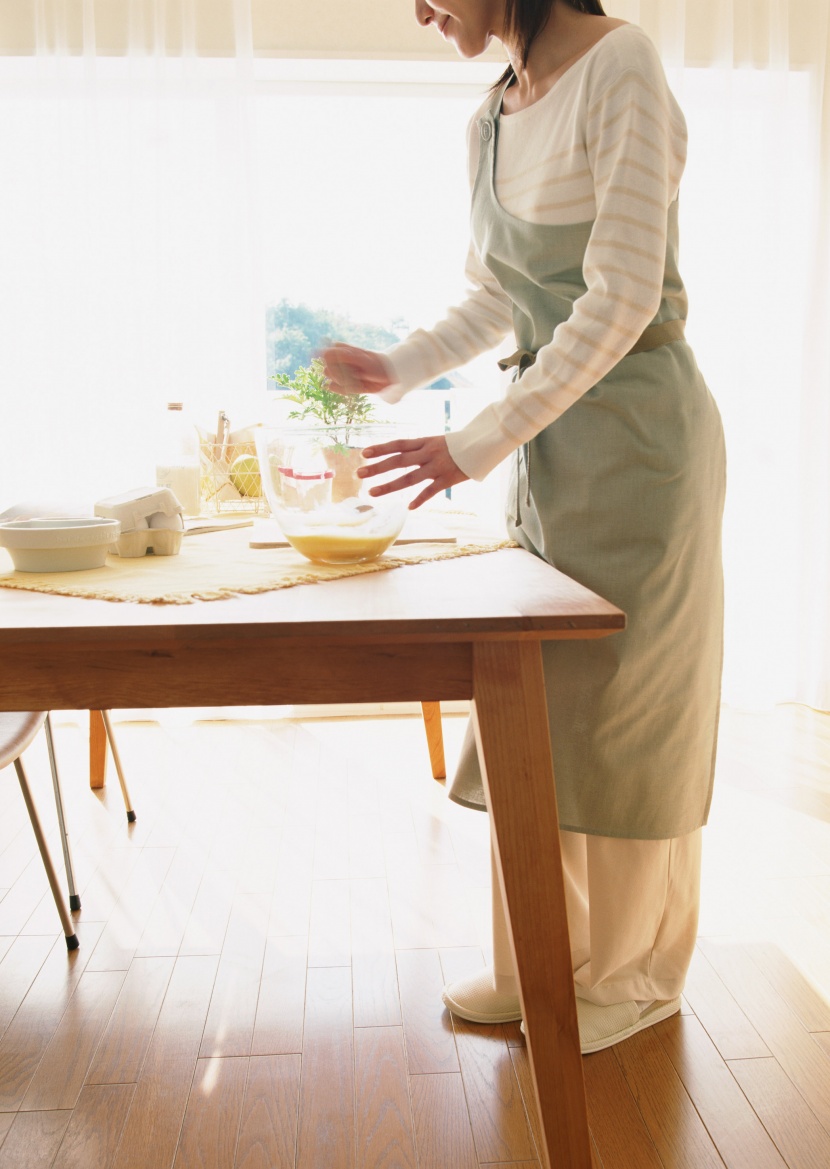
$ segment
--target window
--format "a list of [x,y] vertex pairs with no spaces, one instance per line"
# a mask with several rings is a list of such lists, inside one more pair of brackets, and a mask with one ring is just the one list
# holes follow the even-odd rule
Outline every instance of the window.
[[[13,405],[7,424],[26,441],[15,446],[1,491],[6,502],[45,492],[55,499],[92,498],[152,480],[154,429],[166,400],[182,399],[208,427],[223,408],[236,426],[258,420],[268,409],[264,337],[265,307],[286,300],[404,333],[435,320],[462,291],[469,195],[465,156],[465,126],[495,72],[493,64],[465,69],[457,64],[358,62],[257,62],[257,77],[248,87],[234,81],[233,62],[168,61],[160,85],[147,63],[112,58],[96,60],[94,79],[85,78],[82,62],[61,62],[78,74],[35,85],[26,62],[0,62],[6,74],[0,144],[11,180],[0,193],[0,213],[16,228],[0,242],[0,261],[13,278],[0,293],[0,312],[9,329],[2,371]],[[469,418],[483,400],[472,391],[421,391],[400,413],[431,433]],[[472,506],[498,507],[498,482],[461,492]],[[465,375],[491,394],[498,388],[492,356]]]

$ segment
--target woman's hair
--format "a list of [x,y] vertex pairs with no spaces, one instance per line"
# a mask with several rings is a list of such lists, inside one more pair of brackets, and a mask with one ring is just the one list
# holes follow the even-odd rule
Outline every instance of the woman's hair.
[[[505,0],[505,30],[515,41],[520,53],[522,65],[526,65],[531,46],[535,38],[547,22],[554,0]],[[559,0],[576,10],[588,14],[602,16],[606,15],[599,0]],[[514,72],[512,66],[509,65],[493,86],[493,91],[512,78]]]

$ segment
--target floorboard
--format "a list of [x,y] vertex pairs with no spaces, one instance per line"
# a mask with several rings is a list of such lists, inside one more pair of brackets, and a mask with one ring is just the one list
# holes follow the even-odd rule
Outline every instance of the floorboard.
[[412,1115],[402,1028],[393,1025],[355,1029],[355,1097],[357,1169],[417,1169]]
[[308,968],[300,1095],[297,1169],[316,1169],[324,1165],[336,1165],[342,1169],[353,1169],[355,1160],[354,1067],[354,1042],[351,971],[348,967]]
[[301,1065],[300,1055],[271,1055],[254,1057],[250,1059],[235,1161],[236,1169],[293,1169],[296,1149],[298,1100]]
[[9,1127],[0,1149],[0,1169],[17,1169],[25,1165],[27,1169],[48,1169],[53,1163],[72,1116],[71,1110],[57,1112],[47,1111],[11,1114],[2,1114],[3,1124]]
[[183,1123],[174,1169],[187,1169],[192,1166],[198,1166],[202,1169],[225,1169],[233,1164],[237,1146],[248,1068],[248,1058],[229,1058],[214,1057],[198,1060]]

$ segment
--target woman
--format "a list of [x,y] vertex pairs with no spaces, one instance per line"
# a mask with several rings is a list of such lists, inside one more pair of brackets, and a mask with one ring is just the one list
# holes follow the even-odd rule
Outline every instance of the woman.
[[[652,45],[639,27],[607,17],[593,0],[416,0],[416,15],[472,58],[497,37],[511,63],[471,123],[472,241],[468,264],[470,295],[432,330],[417,332],[383,356],[338,344],[324,353],[328,374],[341,392],[374,391],[391,400],[515,334],[517,352],[504,363],[515,375],[507,393],[457,433],[370,447],[368,475],[399,467],[405,472],[377,494],[425,482],[412,507],[465,478],[481,479],[506,457],[514,460],[507,515],[508,531],[520,544],[626,611],[626,631],[598,641],[545,642],[544,653],[579,1025],[583,1052],[600,1050],[676,1012],[694,944],[698,917],[701,829],[708,816],[718,718],[722,638],[721,521],[726,471],[720,417],[683,335],[687,300],[677,268],[677,195],[685,158],[685,124]],[[494,880],[494,965],[444,988],[444,1002],[455,1014],[476,1022],[518,1019],[520,1010],[498,885]],[[451,793],[460,802],[479,808],[484,802],[474,740],[469,731]]]

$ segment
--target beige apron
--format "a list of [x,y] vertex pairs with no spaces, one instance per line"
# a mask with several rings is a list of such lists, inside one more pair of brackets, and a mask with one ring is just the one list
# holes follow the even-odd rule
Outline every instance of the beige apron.
[[[721,522],[725,487],[725,457],[720,416],[672,310],[682,286],[677,269],[677,203],[669,209],[664,294],[658,313],[638,344],[597,384],[517,454],[507,513],[508,531],[524,547],[626,611],[626,631],[600,640],[542,643],[561,828],[604,836],[661,839],[691,832],[706,823],[711,795],[719,707],[722,646]],[[500,91],[479,123],[480,153],[472,206],[472,235],[482,260],[511,299],[518,352],[511,361],[519,378],[585,290],[583,260],[593,223],[562,226],[527,223],[507,213],[496,200],[494,182]],[[485,806],[474,740],[469,729],[450,795],[467,806]]]

